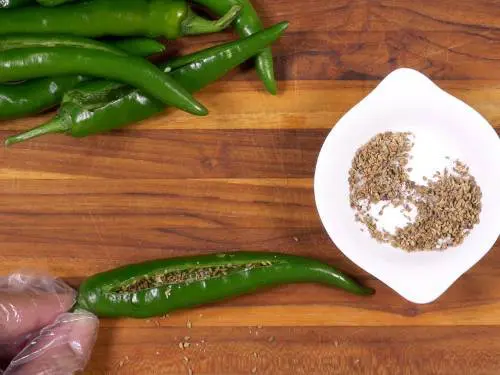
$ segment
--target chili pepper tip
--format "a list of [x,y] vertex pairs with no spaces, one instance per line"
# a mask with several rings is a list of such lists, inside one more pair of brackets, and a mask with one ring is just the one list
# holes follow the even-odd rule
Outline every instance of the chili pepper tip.
[[67,128],[64,123],[61,119],[57,117],[47,123],[22,133],[11,136],[6,138],[4,145],[8,147],[14,144],[23,142],[28,140],[34,138],[47,134],[61,133],[66,132]]

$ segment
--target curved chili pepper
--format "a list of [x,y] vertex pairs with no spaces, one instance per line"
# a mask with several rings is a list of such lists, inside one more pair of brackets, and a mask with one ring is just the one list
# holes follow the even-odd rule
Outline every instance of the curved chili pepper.
[[73,2],[76,0],[36,0],[36,2],[43,6],[49,7],[58,6],[65,3]]
[[[237,4],[241,4],[242,8],[235,22],[235,29],[241,37],[246,37],[263,29],[262,23],[254,8],[249,0],[194,0],[194,1],[219,15],[225,14],[231,7]],[[277,93],[277,84],[275,79],[272,52],[270,46],[259,53],[256,57],[256,69],[259,76],[266,88],[268,92],[274,95]]]
[[164,52],[166,48],[164,44],[154,39],[137,37],[135,38],[128,38],[105,43],[113,45],[119,49],[124,51],[131,55],[145,57],[157,54]]
[[13,35],[7,35],[0,38],[0,52],[12,49],[16,49],[36,47],[70,47],[81,48],[104,51],[124,56],[130,51],[132,55],[141,56],[145,56],[156,53],[160,53],[165,50],[165,46],[161,43],[153,39],[145,38],[134,38],[115,41],[110,44],[79,36],[65,35],[47,35],[25,34],[15,34]]
[[336,287],[358,295],[373,295],[373,289],[360,285],[348,276],[328,265],[313,259],[297,256],[276,253],[236,252],[159,260],[125,266],[93,276],[84,281],[80,287],[77,307],[87,310],[101,317],[122,317],[145,318],[163,315],[175,310],[198,306],[257,291],[261,289],[289,283],[318,283]]
[[[0,85],[0,119],[9,119],[22,117],[38,113],[54,107],[60,103],[64,93],[73,88],[80,83],[93,78],[91,77],[79,76],[62,76],[51,78],[42,78],[14,84],[8,84]],[[140,56],[148,56],[154,54],[164,52],[165,46],[156,40],[145,38],[136,38],[113,41],[110,45],[78,37],[65,37],[59,36],[55,38],[57,39],[49,38],[52,43],[55,40],[59,43],[77,43],[81,46],[87,48],[95,48],[122,55],[126,52],[133,55]],[[26,46],[26,39],[21,39],[19,44],[14,43],[15,39],[10,39],[8,37],[0,40],[0,48],[4,48],[8,45],[12,47]],[[29,37],[30,42],[40,43],[46,43],[48,40],[41,40],[43,36]]]
[[0,120],[19,118],[39,113],[54,107],[59,104],[65,92],[75,87],[80,83],[86,81],[90,77],[78,76],[62,76],[64,77],[46,78],[31,80],[16,84],[0,85]]
[[168,39],[175,39],[183,35],[191,35],[218,32],[228,27],[237,16],[241,8],[239,4],[234,5],[218,20],[213,21],[205,19],[195,14],[189,7],[185,0],[119,0],[95,0],[86,2],[64,5],[52,8],[38,7],[30,7],[18,9],[7,10],[0,12],[0,34],[25,33],[27,29],[31,33],[69,34],[89,37],[114,36],[129,36],[144,35],[152,37],[164,37]]
[[51,76],[80,74],[115,80],[129,84],[142,90],[166,104],[172,105],[193,114],[204,115],[208,113],[207,109],[193,98],[187,91],[151,63],[141,58],[126,56],[120,56],[105,52],[87,49],[64,47],[51,48],[43,47],[33,48],[16,49],[4,51],[0,56],[0,82],[16,81]]
[[[147,118],[163,111],[164,107],[161,102],[143,94],[138,90],[105,81],[96,81],[83,84],[77,88],[67,93],[57,116],[47,123],[23,133],[6,138],[5,145],[22,142],[32,138],[51,133],[61,133],[76,137],[85,137],[89,135],[110,131]],[[171,78],[191,92],[195,92],[218,79],[235,67],[242,63],[279,38],[288,26],[288,22],[282,22],[247,38],[213,47],[178,59],[187,64],[180,67],[175,58],[160,66]],[[174,71],[171,67],[177,67]]]

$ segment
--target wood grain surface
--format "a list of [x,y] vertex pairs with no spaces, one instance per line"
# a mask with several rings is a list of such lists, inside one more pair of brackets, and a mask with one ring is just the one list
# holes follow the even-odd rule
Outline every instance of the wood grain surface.
[[[317,257],[355,275],[378,291],[373,298],[360,298],[320,286],[292,285],[198,309],[176,313],[164,318],[145,320],[102,320],[97,343],[86,374],[217,374],[368,374],[407,375],[445,374],[500,375],[500,243],[436,302],[428,305],[412,305],[346,259],[327,237],[318,218],[313,200],[312,177],[318,152],[332,125],[393,69],[403,66],[415,68],[436,80],[438,84],[480,111],[500,133],[500,0],[275,0],[254,2],[266,25],[287,19],[291,28],[274,48],[281,93],[276,97],[265,94],[253,71],[247,65],[196,96],[212,110],[210,116],[198,119],[175,110],[111,134],[77,140],[54,135],[0,151],[0,275],[22,268],[46,270],[77,286],[86,275],[132,262],[169,256],[239,250],[279,251]],[[187,52],[234,38],[228,33],[172,41],[169,53]],[[41,122],[46,116],[1,123],[0,133],[2,137]],[[179,342],[190,341],[190,347],[180,350]]]

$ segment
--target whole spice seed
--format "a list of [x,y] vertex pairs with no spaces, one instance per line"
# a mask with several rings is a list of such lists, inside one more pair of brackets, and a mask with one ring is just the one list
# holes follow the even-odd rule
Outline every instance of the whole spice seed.
[[[410,157],[409,153],[413,145],[411,132],[386,132],[378,134],[356,152],[349,174],[350,203],[355,212],[355,220],[364,224],[373,238],[381,242],[385,242],[408,251],[431,250],[440,250],[461,244],[475,224],[479,223],[479,215],[481,211],[481,190],[465,164],[458,160],[454,161],[452,169],[434,173],[433,178],[423,177],[425,185],[419,185],[410,179],[408,173],[412,169],[407,167]],[[381,202],[385,203],[379,212],[380,216],[388,205],[400,208],[402,214],[410,223],[396,230],[394,234],[378,228],[375,223],[379,220],[370,213],[372,205]],[[410,216],[412,206],[416,208],[417,213],[413,223]]]
[[[240,265],[231,265],[212,267],[204,267],[185,270],[181,270],[160,274],[150,275],[126,285],[122,285],[119,291],[122,292],[134,292],[145,289],[157,287],[167,284],[174,284],[194,282],[227,275],[229,271],[233,272],[252,269],[272,266],[272,262],[268,261],[264,261],[259,263],[252,263]],[[190,323],[188,321],[188,329],[189,328]]]

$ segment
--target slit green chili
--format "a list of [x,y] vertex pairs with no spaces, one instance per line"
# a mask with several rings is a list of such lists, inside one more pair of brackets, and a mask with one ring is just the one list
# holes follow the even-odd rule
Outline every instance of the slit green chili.
[[[209,9],[219,16],[226,13],[231,7],[237,4],[241,4],[242,8],[234,24],[236,30],[240,36],[245,37],[249,36],[263,29],[263,25],[257,13],[252,5],[250,0],[193,0],[197,3]],[[257,73],[264,84],[268,92],[274,95],[277,93],[277,85],[274,72],[273,59],[271,48],[270,46],[262,51],[256,56],[255,65]]]
[[371,295],[374,291],[370,288],[362,286],[354,280],[331,266],[314,259],[278,253],[250,252],[234,252],[150,261],[126,266],[92,276],[84,281],[80,286],[77,307],[90,311],[100,317],[122,317],[145,318],[163,315],[175,310],[199,306],[254,292],[261,289],[289,283],[318,283],[336,287],[357,295]]
[[[103,81],[84,83],[66,94],[57,116],[47,123],[23,133],[9,137],[5,140],[6,145],[22,142],[32,138],[51,133],[61,133],[76,137],[82,137],[105,132],[122,127],[135,122],[143,120],[164,110],[162,103],[157,100],[145,95],[138,90],[111,82]],[[171,60],[160,66],[175,81],[184,87],[190,92],[195,92],[220,78],[232,69],[253,56],[279,38],[288,26],[288,22],[282,22],[246,38],[214,47],[186,56]],[[178,60],[187,64],[179,67]]]
[[0,12],[0,34],[24,33],[28,31],[34,34],[42,33],[79,35],[89,37],[114,36],[137,36],[164,37],[168,39],[175,39],[181,36],[218,32],[228,27],[237,16],[241,8],[240,4],[235,4],[218,20],[207,20],[195,14],[190,8],[185,0],[119,0],[95,0],[63,5],[51,8],[41,7],[30,7],[8,10]]
[[132,85],[146,92],[166,104],[171,105],[196,115],[206,115],[208,112],[206,108],[198,102],[181,86],[148,61],[137,57],[121,56],[97,50],[66,47],[49,48],[45,47],[32,47],[5,51],[0,54],[0,82],[17,81],[51,76],[72,75],[80,74],[115,80]]
[[[83,76],[62,76],[58,77],[43,78],[12,84],[6,84],[0,85],[0,120],[17,118],[36,114],[57,106],[61,101],[63,94],[77,85],[92,78]],[[64,44],[89,48],[95,48],[122,55],[126,53],[137,56],[147,56],[163,52],[165,48],[163,44],[155,40],[147,38],[134,38],[112,41],[111,45],[79,37],[67,36],[48,37],[44,36],[30,36],[25,39],[20,36],[1,38],[0,43],[0,49],[4,49],[8,46],[17,48],[28,45],[27,40],[31,43],[41,43],[45,45],[55,44],[59,46]]]

